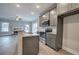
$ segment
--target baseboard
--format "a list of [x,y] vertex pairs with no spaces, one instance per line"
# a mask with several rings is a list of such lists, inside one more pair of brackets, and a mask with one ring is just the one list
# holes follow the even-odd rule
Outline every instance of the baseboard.
[[10,36],[15,34],[3,34],[5,35],[0,35],[0,37],[5,36]]
[[63,49],[75,55],[79,55],[79,52],[69,48],[65,47],[63,47]]

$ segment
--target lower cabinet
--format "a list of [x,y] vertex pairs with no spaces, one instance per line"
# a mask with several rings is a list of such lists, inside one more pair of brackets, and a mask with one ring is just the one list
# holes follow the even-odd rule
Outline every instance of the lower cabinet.
[[57,39],[55,34],[53,34],[47,33],[46,45],[47,45],[57,51],[62,48],[57,46],[59,45],[57,44],[61,45],[60,44]]
[[33,36],[31,37],[25,37],[23,38],[23,42],[22,46],[23,46],[22,52],[24,52],[21,54],[26,55],[35,55],[39,53],[39,36]]

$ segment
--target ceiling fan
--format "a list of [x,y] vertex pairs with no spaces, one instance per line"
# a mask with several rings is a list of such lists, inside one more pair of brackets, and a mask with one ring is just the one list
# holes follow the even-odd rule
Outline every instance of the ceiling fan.
[[16,19],[14,20],[18,21],[22,20],[23,17],[19,16],[16,16]]

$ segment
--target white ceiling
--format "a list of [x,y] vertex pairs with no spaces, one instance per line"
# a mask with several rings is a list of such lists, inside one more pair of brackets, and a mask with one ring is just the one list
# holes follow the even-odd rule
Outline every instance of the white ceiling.
[[[19,8],[15,6],[19,3],[0,3],[0,19],[6,19],[15,20],[16,16],[20,16],[24,18],[21,20],[26,21],[32,21],[36,20],[36,17],[37,19],[39,15],[43,12],[45,11],[43,10],[45,10],[51,6],[52,5],[54,4],[50,3],[22,3],[18,4],[21,6]],[[36,7],[36,5],[39,5],[40,7],[38,10]],[[32,12],[36,13],[33,15],[30,13]]]

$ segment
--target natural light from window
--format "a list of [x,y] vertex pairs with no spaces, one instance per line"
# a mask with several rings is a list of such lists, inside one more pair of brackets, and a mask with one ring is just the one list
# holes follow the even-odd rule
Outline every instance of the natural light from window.
[[4,32],[9,32],[9,23],[2,23],[2,26],[1,31]]
[[30,29],[28,24],[26,25],[25,26],[25,32],[29,32],[29,28]]
[[35,23],[37,22],[33,23],[32,27],[32,31],[33,33],[37,33],[37,23]]

